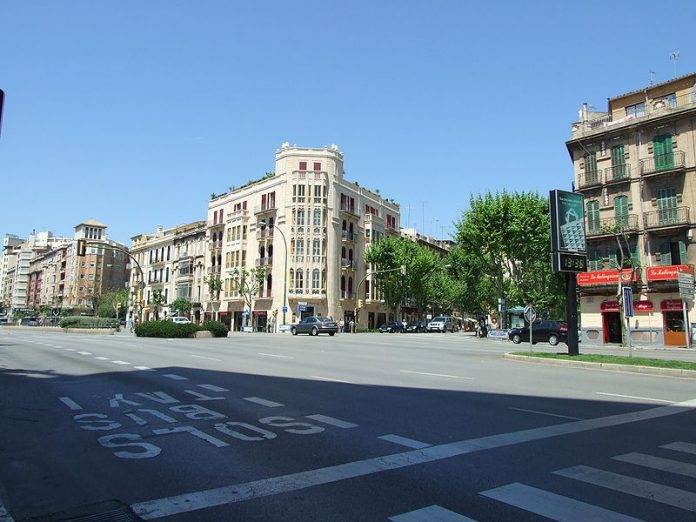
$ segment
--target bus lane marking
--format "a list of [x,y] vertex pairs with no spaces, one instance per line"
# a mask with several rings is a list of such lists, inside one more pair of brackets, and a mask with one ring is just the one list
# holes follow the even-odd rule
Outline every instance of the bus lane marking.
[[211,391],[218,392],[228,392],[229,390],[225,388],[218,386],[210,384],[198,384],[197,386],[204,389]]
[[345,421],[331,417],[319,414],[311,415],[305,417],[312,420],[344,429],[348,429],[358,427],[358,425]]
[[254,403],[264,406],[273,408],[274,407],[280,407],[284,406],[283,404],[268,400],[257,397],[247,397],[242,400]]
[[162,376],[175,380],[188,380],[188,378],[174,374],[165,374]]

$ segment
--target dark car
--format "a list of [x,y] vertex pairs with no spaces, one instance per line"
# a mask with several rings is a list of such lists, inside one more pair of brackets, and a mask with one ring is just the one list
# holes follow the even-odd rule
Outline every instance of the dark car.
[[21,319],[20,324],[23,326],[37,326],[39,325],[39,321],[37,317],[25,317]]
[[423,320],[416,320],[409,322],[406,326],[405,331],[408,333],[422,333],[427,331],[427,323]]
[[[532,328],[532,343],[535,344],[539,342],[547,342],[554,347],[560,342],[567,342],[567,326],[565,322],[552,320],[541,320],[533,323]],[[521,328],[514,328],[510,330],[508,335],[510,340],[516,344],[523,342],[529,342],[529,326]]]
[[384,332],[393,333],[400,333],[405,331],[403,323],[398,321],[390,321],[381,325],[379,328],[380,333],[386,333]]
[[331,336],[334,336],[338,330],[338,326],[337,322],[329,318],[318,316],[310,316],[303,319],[298,323],[291,326],[291,330],[292,335],[296,335],[299,333],[306,333],[310,335],[315,336],[321,333],[327,333]]

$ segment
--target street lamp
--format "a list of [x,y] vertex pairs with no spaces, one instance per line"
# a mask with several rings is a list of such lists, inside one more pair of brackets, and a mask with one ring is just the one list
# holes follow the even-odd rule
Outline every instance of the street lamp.
[[[283,240],[285,249],[284,264],[284,286],[283,305],[282,309],[283,319],[283,325],[287,324],[286,323],[287,299],[287,289],[288,257],[288,252],[287,241],[285,236],[281,229],[277,227],[272,227],[280,233]],[[258,225],[265,226],[267,225],[266,220],[260,220]]]

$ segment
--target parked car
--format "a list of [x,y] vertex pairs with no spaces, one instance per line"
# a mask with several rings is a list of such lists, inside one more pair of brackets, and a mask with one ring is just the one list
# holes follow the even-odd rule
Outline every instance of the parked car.
[[379,328],[380,333],[388,332],[389,333],[403,333],[405,330],[403,323],[399,321],[390,321],[381,325]]
[[405,332],[410,333],[421,333],[427,331],[427,325],[425,321],[421,320],[415,320],[408,323],[405,328]]
[[[546,320],[541,320],[533,323],[532,328],[532,343],[535,344],[539,342],[547,342],[554,347],[560,342],[567,342],[567,325],[564,321]],[[523,342],[529,342],[529,325],[521,328],[512,328],[509,332],[508,336],[511,341],[516,344]]]
[[291,327],[291,334],[296,335],[299,333],[306,333],[310,335],[315,336],[321,333],[327,333],[331,336],[334,336],[338,330],[338,326],[337,322],[329,318],[318,316],[310,316],[305,318]]
[[456,324],[454,318],[450,316],[437,316],[428,323],[427,328],[427,332],[442,332],[444,333],[448,331],[452,332],[456,331]]
[[176,316],[174,317],[168,317],[167,320],[168,321],[174,322],[176,324],[191,324],[191,322],[188,318]]
[[39,321],[37,317],[30,316],[28,317],[21,318],[20,325],[25,326],[37,326],[39,325]]

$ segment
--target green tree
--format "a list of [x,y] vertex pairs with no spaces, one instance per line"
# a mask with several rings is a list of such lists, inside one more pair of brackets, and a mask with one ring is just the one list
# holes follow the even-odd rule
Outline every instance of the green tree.
[[180,297],[171,302],[170,308],[178,314],[183,314],[184,316],[188,316],[192,308],[192,304],[187,298]]
[[125,314],[129,296],[128,290],[124,288],[124,289],[113,290],[105,292],[101,295],[100,302],[96,312],[97,316],[102,317],[115,317],[117,318]]
[[550,262],[550,224],[547,198],[535,193],[498,193],[494,195],[489,192],[483,195],[471,197],[469,210],[465,211],[460,222],[456,224],[456,247],[450,255],[457,279],[462,282],[460,300],[468,308],[480,303],[490,311],[496,308],[498,298],[505,297],[509,306],[516,304],[534,303],[539,309],[547,309],[553,314],[560,314],[564,304],[563,278],[561,274],[552,273]]
[[266,272],[264,268],[256,267],[250,270],[235,268],[229,272],[233,282],[233,288],[238,291],[243,298],[247,309],[249,310],[250,314],[246,316],[246,322],[245,326],[248,325],[249,318],[253,307],[253,302],[264,282]]
[[159,320],[159,310],[161,306],[166,304],[163,292],[158,289],[152,291],[150,302],[153,306],[155,315],[155,320]]
[[219,299],[219,294],[222,289],[223,285],[221,278],[210,278],[205,280],[205,281],[208,286],[209,291],[211,299]]

